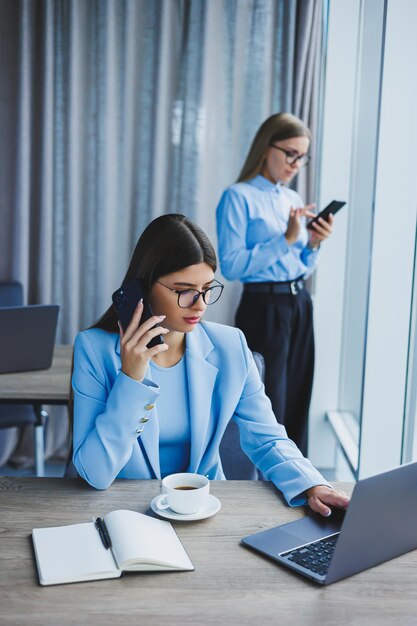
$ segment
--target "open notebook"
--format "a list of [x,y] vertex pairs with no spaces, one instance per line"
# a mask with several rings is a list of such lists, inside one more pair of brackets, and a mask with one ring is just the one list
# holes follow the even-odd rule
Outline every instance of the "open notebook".
[[111,547],[106,548],[94,521],[72,525],[33,529],[32,534],[33,542],[40,584],[49,585],[120,577],[123,571],[153,571],[195,570],[171,524],[134,511],[124,510],[116,510],[103,517],[110,539]]

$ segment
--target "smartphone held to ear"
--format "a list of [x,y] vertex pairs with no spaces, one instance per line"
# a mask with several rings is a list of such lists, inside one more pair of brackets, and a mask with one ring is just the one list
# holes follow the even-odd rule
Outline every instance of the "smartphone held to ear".
[[344,201],[340,201],[334,200],[328,205],[318,214],[307,224],[307,228],[311,228],[312,225],[317,222],[319,218],[323,218],[327,221],[330,214],[334,215],[347,203]]
[[[152,309],[146,300],[142,283],[137,277],[129,281],[113,293],[112,299],[116,315],[121,324],[123,331],[125,331],[130,323],[136,308],[140,299],[143,299],[143,310],[140,322],[142,324],[153,315]],[[146,346],[150,348],[164,343],[162,335],[158,335],[151,340]]]

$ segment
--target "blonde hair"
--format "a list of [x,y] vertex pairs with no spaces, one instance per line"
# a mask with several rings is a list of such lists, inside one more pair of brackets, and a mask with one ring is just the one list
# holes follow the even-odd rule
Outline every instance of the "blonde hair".
[[292,114],[283,112],[272,115],[264,121],[258,130],[254,138],[244,164],[237,180],[237,182],[245,181],[255,177],[260,173],[265,159],[265,153],[268,147],[272,143],[296,137],[306,137],[311,141],[311,133],[308,127],[298,118]]

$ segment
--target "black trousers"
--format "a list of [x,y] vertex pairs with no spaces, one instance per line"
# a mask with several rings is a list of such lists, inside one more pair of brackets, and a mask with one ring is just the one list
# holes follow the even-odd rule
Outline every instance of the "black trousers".
[[261,353],[265,360],[265,390],[272,403],[272,407],[278,422],[284,425],[290,438],[297,444],[303,454],[307,455],[308,435],[308,416],[314,372],[314,343],[312,302],[308,291],[304,288],[297,295],[244,292],[236,314],[235,325],[244,332],[250,349]]

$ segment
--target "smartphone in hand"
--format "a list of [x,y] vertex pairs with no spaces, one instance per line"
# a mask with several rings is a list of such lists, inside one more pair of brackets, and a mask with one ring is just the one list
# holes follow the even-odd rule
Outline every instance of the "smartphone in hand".
[[[138,303],[141,298],[143,299],[143,312],[140,322],[141,324],[151,317],[153,313],[149,303],[146,300],[142,283],[137,277],[129,281],[113,293],[112,299],[116,315],[121,324],[123,331],[125,331],[130,323]],[[151,340],[147,345],[148,348],[164,343],[162,335],[158,335]]]
[[307,224],[307,228],[311,228],[312,225],[317,222],[319,218],[323,218],[327,221],[330,214],[335,215],[346,203],[345,201],[341,201],[333,200],[318,214]]

